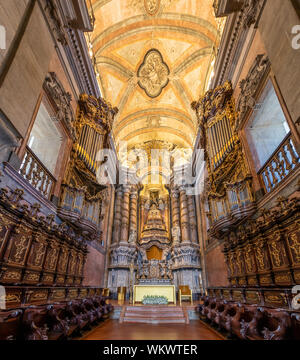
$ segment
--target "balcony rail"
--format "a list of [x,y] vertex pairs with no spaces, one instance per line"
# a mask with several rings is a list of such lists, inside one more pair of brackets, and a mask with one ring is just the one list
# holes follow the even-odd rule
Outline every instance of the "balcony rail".
[[33,153],[27,146],[26,148],[26,152],[22,163],[19,171],[22,176],[38,191],[45,197],[48,199],[51,197],[54,187],[56,181],[54,177],[50,173],[41,162]]
[[261,182],[267,194],[274,189],[292,172],[298,167],[300,162],[300,158],[295,147],[292,139],[291,134],[288,134],[281,144],[263,167],[258,173]]

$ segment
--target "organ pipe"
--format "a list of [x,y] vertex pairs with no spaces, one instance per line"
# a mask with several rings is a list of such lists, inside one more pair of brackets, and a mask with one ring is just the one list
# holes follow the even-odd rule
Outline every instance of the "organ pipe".
[[99,129],[92,127],[86,124],[81,128],[81,133],[79,137],[79,142],[77,146],[77,152],[80,157],[85,163],[89,170],[96,173],[96,159],[98,151],[102,148],[103,142],[103,135]]

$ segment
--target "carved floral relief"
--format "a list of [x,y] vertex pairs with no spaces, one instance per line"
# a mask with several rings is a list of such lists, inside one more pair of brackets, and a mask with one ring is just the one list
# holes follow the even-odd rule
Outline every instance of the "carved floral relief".
[[160,7],[160,4],[161,0],[144,0],[144,4],[146,12],[150,15],[152,16],[156,14],[158,11]]
[[167,65],[163,60],[161,53],[155,49],[151,49],[146,54],[143,62],[138,70],[138,83],[141,88],[145,91],[148,96],[154,98],[160,95],[164,87],[166,87],[169,81],[169,75],[170,71]]

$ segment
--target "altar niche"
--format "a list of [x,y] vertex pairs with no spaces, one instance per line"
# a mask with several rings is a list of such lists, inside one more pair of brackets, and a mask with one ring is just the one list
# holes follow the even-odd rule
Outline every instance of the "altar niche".
[[137,274],[136,278],[138,284],[170,284],[173,278],[172,271],[172,266],[169,234],[164,217],[165,204],[163,200],[159,198],[158,194],[150,193],[150,200],[146,201],[144,209],[146,221],[142,225],[142,229],[139,241],[139,249],[137,263]]
[[[116,191],[114,227],[110,249],[107,276],[107,286],[113,294],[117,294],[117,287],[125,287],[132,292],[133,285],[173,285],[177,288],[183,285],[187,285],[193,290],[193,294],[199,293],[199,275],[201,271],[200,258],[200,250],[195,233],[197,227],[194,200],[187,195],[184,187],[177,188],[173,184],[169,189],[163,185],[146,185],[137,186],[119,186]],[[130,293],[127,289],[127,299]]]
[[138,254],[137,267],[137,274],[136,279],[138,284],[171,284],[173,279],[172,268],[171,252],[168,248],[162,249],[158,248],[157,246],[153,245],[147,250],[141,247]]

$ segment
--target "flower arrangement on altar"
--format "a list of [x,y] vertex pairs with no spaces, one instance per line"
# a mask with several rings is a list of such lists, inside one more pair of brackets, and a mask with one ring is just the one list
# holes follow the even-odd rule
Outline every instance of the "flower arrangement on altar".
[[152,295],[145,295],[142,300],[142,304],[147,305],[167,305],[168,303],[168,299],[166,296]]

